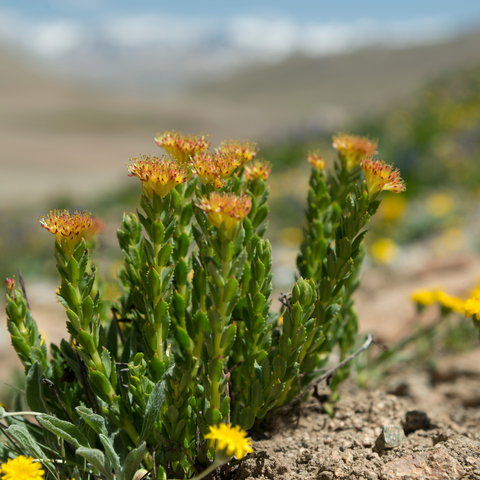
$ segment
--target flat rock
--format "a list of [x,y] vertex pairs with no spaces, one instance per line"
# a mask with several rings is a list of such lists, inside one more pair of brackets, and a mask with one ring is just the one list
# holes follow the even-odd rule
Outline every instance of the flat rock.
[[382,450],[391,449],[395,448],[401,445],[405,437],[404,431],[401,427],[394,425],[384,425],[380,434],[376,441],[376,446],[378,450]]
[[457,460],[442,450],[423,452],[413,455],[408,455],[389,462],[382,467],[380,476],[380,480],[460,480],[465,474],[465,472]]

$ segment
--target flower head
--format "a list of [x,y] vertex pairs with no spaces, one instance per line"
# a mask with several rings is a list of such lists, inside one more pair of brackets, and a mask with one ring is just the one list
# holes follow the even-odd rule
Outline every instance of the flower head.
[[462,309],[466,317],[471,317],[477,320],[480,320],[480,297],[476,296],[466,300],[463,305],[463,309]]
[[10,459],[5,463],[0,466],[0,473],[3,474],[2,480],[42,480],[44,473],[45,473],[40,462],[34,462],[33,458],[20,455],[14,459]]
[[191,157],[203,151],[209,147],[210,143],[207,136],[203,135],[196,136],[191,134],[186,136],[179,132],[173,131],[169,132],[165,130],[162,134],[158,134],[154,139],[156,143],[172,156],[177,159],[178,162],[184,165],[189,163]]
[[237,166],[241,166],[255,157],[257,153],[256,144],[245,141],[242,142],[230,140],[228,141],[223,141],[219,147],[215,150],[219,153],[231,157],[233,163]]
[[406,190],[406,184],[400,176],[400,171],[387,164],[381,160],[375,159],[371,157],[364,157],[360,164],[366,179],[368,191],[370,195],[383,190],[388,190],[396,193],[400,193]]
[[211,449],[216,444],[216,450],[224,453],[231,458],[234,455],[239,460],[243,458],[246,453],[252,453],[253,451],[250,440],[246,438],[247,432],[243,431],[238,425],[234,427],[230,424],[223,424],[223,423],[216,426],[210,426],[210,432],[204,436],[209,442]]
[[416,290],[411,294],[411,298],[413,302],[422,307],[428,306],[436,302],[437,298],[436,291],[428,290]]
[[321,155],[317,152],[309,152],[307,155],[307,160],[312,166],[321,170],[324,169],[325,165],[325,161]]
[[256,160],[245,167],[245,177],[246,181],[258,179],[267,180],[271,173],[271,165],[269,162],[262,160]]
[[373,258],[377,263],[384,264],[389,264],[393,262],[398,256],[400,252],[398,245],[391,239],[387,238],[380,238],[374,242],[371,249],[371,254]]
[[130,160],[131,164],[128,166],[129,176],[135,176],[141,180],[142,184],[142,193],[148,198],[152,200],[154,193],[163,198],[176,186],[186,181],[188,174],[186,167],[178,164],[170,159],[166,156],[162,156],[161,158],[150,155],[142,155],[140,158],[136,157]]
[[193,168],[201,180],[204,185],[211,183],[217,188],[220,188],[225,185],[225,179],[229,177],[238,166],[231,156],[223,154],[217,152],[213,153],[205,151],[195,155],[192,159]]
[[338,152],[340,158],[345,164],[348,169],[351,169],[360,163],[363,157],[376,154],[377,142],[362,136],[341,133],[334,136],[332,145]]
[[5,283],[7,290],[7,291],[10,296],[15,288],[15,278],[11,277],[13,278],[6,278]]
[[47,229],[50,233],[54,234],[58,243],[66,245],[70,251],[80,240],[87,229],[91,226],[92,221],[90,212],[80,212],[76,211],[71,215],[68,210],[55,210],[48,215],[42,216],[39,220],[42,227]]
[[249,213],[252,205],[251,198],[247,195],[237,195],[232,193],[226,194],[220,194],[215,192],[210,195],[211,198],[203,197],[198,205],[208,216],[209,222],[218,228],[223,224],[229,236],[240,220],[241,221]]
[[443,291],[440,290],[436,292],[436,299],[443,309],[449,310],[457,312],[463,312],[464,306],[464,302],[460,298],[449,295]]
[[413,292],[411,296],[412,300],[421,308],[432,304],[438,302],[443,310],[449,311],[462,312],[464,311],[464,302],[460,298],[452,296],[441,290],[418,290]]

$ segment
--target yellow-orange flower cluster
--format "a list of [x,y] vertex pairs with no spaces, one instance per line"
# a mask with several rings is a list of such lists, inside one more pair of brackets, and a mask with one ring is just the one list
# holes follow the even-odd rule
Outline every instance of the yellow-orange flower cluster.
[[307,160],[312,166],[321,170],[325,167],[325,161],[321,155],[317,152],[309,152],[307,155]]
[[71,215],[68,210],[55,210],[48,215],[42,216],[39,220],[42,227],[47,229],[50,233],[54,234],[57,240],[60,244],[64,244],[71,248],[75,246],[92,223],[90,212],[80,212],[76,211]]
[[198,206],[206,213],[211,224],[218,228],[223,224],[228,234],[230,234],[237,224],[250,212],[252,204],[251,199],[248,195],[237,195],[232,193],[222,194],[214,192],[209,196],[211,198],[203,197]]
[[367,156],[371,156],[376,153],[377,143],[378,142],[370,140],[366,137],[349,134],[342,134],[334,135],[332,145],[338,152],[340,158],[344,161],[347,168],[351,169],[360,163],[363,157]]
[[245,177],[246,181],[258,179],[267,180],[271,173],[271,165],[269,162],[262,160],[255,160],[255,161],[245,166]]
[[147,198],[152,199],[155,193],[162,198],[176,186],[186,181],[188,174],[186,167],[171,160],[166,156],[162,156],[161,158],[150,155],[142,155],[140,158],[136,157],[130,160],[131,164],[128,166],[129,176],[135,176],[141,180],[142,184],[141,186],[142,192]]
[[247,141],[240,142],[238,141],[231,140],[222,142],[220,146],[216,149],[218,153],[229,156],[236,165],[237,166],[242,166],[247,162],[253,159],[257,154],[256,143],[251,143]]
[[0,472],[2,475],[2,480],[42,480],[45,473],[40,462],[35,462],[32,457],[26,457],[21,455],[13,459],[10,459],[5,463],[0,466]]
[[225,454],[229,457],[235,456],[239,460],[243,458],[246,453],[253,453],[250,440],[247,438],[247,432],[243,431],[238,425],[234,427],[230,424],[224,424],[222,423],[217,426],[210,426],[209,429],[210,429],[209,433],[204,436],[208,440],[211,448],[216,444],[216,450]]
[[84,233],[84,237],[86,241],[94,240],[97,236],[103,232],[105,228],[105,225],[103,221],[97,217],[92,217],[90,226]]
[[203,151],[209,147],[210,143],[207,136],[203,135],[196,136],[191,134],[186,136],[180,132],[172,131],[171,132],[165,131],[154,138],[155,142],[179,162],[184,165],[190,162],[191,157]]
[[387,164],[381,160],[375,159],[371,157],[365,157],[360,164],[366,179],[368,191],[371,195],[378,191],[387,190],[391,191],[395,193],[400,193],[406,190],[406,184],[400,176],[400,171]]
[[199,153],[192,158],[192,166],[204,185],[211,183],[217,188],[220,188],[225,185],[225,181],[233,172],[237,166],[235,159],[231,156],[219,153],[214,153],[206,151]]

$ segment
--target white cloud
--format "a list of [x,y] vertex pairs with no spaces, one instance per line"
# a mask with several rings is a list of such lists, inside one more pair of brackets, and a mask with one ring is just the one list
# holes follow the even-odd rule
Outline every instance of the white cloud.
[[54,58],[62,56],[81,46],[85,40],[87,33],[86,29],[79,23],[68,20],[34,21],[10,14],[6,13],[0,13],[0,40],[9,43],[45,57]]
[[199,22],[189,21],[177,18],[167,16],[151,15],[144,15],[135,17],[121,17],[110,19],[104,22],[101,27],[103,33],[106,39],[114,45],[128,47],[142,47],[154,45],[163,45],[173,48],[182,49],[191,48],[196,42],[201,41],[210,35],[215,26],[211,24],[199,24]]
[[375,44],[394,48],[437,41],[456,33],[453,25],[444,20],[427,19],[399,22],[381,22],[366,19],[348,23],[295,22],[289,19],[246,16],[233,17],[227,21],[210,21],[184,18],[158,14],[108,18],[95,24],[63,19],[46,21],[31,19],[0,11],[0,42],[7,42],[39,56],[67,74],[118,82],[120,78],[133,78],[133,83],[155,73],[164,82],[174,85],[230,71],[252,62],[278,62],[295,53],[316,57],[344,53]]

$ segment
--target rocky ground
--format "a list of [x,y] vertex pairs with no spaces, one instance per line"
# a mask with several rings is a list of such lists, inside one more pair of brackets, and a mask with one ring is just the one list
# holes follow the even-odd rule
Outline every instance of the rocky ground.
[[480,348],[466,353],[442,360],[433,371],[411,369],[396,374],[381,387],[373,391],[359,390],[352,381],[342,387],[342,396],[332,418],[323,412],[320,399],[312,398],[298,414],[278,421],[273,430],[254,437],[254,453],[246,458],[233,473],[234,480],[332,480],[336,479],[361,480],[435,480],[480,479]]

